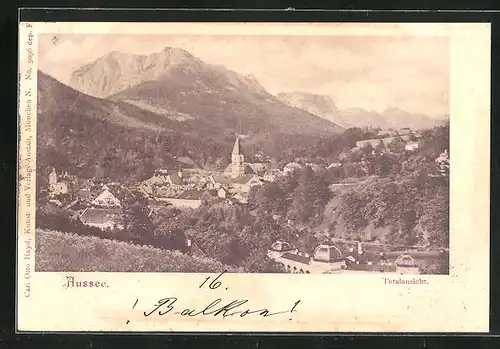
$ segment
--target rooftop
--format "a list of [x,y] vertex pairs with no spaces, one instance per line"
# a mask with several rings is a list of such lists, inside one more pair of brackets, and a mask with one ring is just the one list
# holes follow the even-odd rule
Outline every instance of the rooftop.
[[80,220],[85,223],[103,224],[113,220],[117,220],[122,214],[122,210],[118,208],[89,208],[84,211],[80,217]]

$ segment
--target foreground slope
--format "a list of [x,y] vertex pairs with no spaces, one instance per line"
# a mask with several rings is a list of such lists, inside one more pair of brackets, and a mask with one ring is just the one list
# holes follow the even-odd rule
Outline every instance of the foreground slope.
[[59,272],[220,272],[226,270],[237,273],[237,269],[226,266],[212,259],[195,256],[191,256],[175,251],[162,250],[148,246],[141,246],[113,240],[102,239],[98,237],[82,236],[74,234],[36,229],[36,271]]

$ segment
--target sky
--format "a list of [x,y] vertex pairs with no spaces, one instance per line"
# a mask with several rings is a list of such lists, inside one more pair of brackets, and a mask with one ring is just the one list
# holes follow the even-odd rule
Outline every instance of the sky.
[[357,107],[379,112],[389,108],[400,108],[409,112],[426,114],[432,117],[449,113],[449,40],[443,37],[421,36],[341,36],[337,35],[319,36],[289,35],[285,36],[225,35],[88,35],[66,34],[57,36],[57,40],[51,35],[41,35],[39,39],[39,69],[68,85],[71,73],[83,65],[92,62],[112,51],[119,51],[140,54],[148,54],[159,51],[167,46],[185,49],[206,63],[222,65],[241,74],[253,74],[270,93],[301,91],[331,96],[339,108]]

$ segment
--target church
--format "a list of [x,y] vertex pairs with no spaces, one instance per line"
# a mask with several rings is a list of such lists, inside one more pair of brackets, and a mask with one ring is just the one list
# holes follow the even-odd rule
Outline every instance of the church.
[[230,192],[234,195],[244,195],[239,201],[242,202],[246,202],[246,198],[244,196],[249,192],[251,187],[264,184],[260,176],[258,169],[253,168],[252,164],[246,163],[239,137],[237,137],[235,141],[231,155],[231,164],[228,165],[224,171],[223,176],[213,176],[212,180],[215,186],[230,188]]
[[243,150],[241,146],[240,138],[237,137],[234,144],[231,156],[231,164],[228,165],[224,171],[224,175],[230,177],[234,180],[237,179],[242,178],[249,175],[258,175],[258,173],[252,166],[252,164],[246,163],[245,164]]

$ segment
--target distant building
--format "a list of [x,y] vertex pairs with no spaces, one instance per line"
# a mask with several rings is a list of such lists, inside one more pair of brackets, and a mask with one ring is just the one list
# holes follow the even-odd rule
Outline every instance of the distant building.
[[402,136],[405,135],[411,135],[412,133],[410,129],[411,128],[401,128],[398,132],[398,134]]
[[152,177],[142,182],[142,184],[147,186],[158,185],[183,185],[183,174],[181,170],[176,172],[163,169],[159,169],[154,173]]
[[267,164],[263,163],[249,163],[248,166],[250,166],[256,175],[257,174],[262,174],[266,171],[268,167]]
[[209,187],[212,189],[218,189],[223,187],[227,187],[231,185],[231,179],[221,175],[211,175],[208,179]]
[[419,145],[418,142],[409,141],[405,146],[405,150],[409,151],[413,151],[417,149],[418,149]]
[[237,178],[232,181],[232,187],[236,190],[240,192],[247,193],[249,192],[251,187],[261,185],[263,184],[263,181],[257,176],[253,176],[245,175],[247,176],[242,176]]
[[227,194],[227,192],[224,188],[220,188],[217,192],[217,196],[220,198],[226,198]]
[[340,162],[335,162],[331,163],[330,165],[328,165],[327,169],[336,168],[341,167],[342,165],[342,163]]
[[381,130],[377,132],[377,136],[380,137],[394,136],[397,133],[393,130]]
[[182,193],[173,197],[167,197],[155,198],[159,202],[163,202],[171,205],[181,210],[186,209],[195,209],[201,206],[202,202],[202,198],[206,191],[194,190],[187,190]]
[[318,165],[320,164],[312,163],[306,163],[305,166],[310,167],[314,172],[318,172],[322,170],[323,168],[324,170],[324,166]]
[[436,163],[439,167],[439,171],[441,175],[445,177],[449,176],[450,161],[449,158],[448,151],[445,149],[435,161]]
[[116,229],[121,230],[124,228],[123,223],[123,212],[121,207],[115,207],[113,208],[88,208],[83,211],[79,218],[82,223],[86,225],[98,228],[103,230],[112,229]]
[[237,192],[233,197],[233,199],[240,203],[244,204],[248,203],[248,194],[246,193]]
[[108,208],[113,207],[122,207],[128,203],[133,201],[136,199],[136,195],[131,191],[127,188],[118,183],[110,183],[103,186],[100,193],[91,203],[92,206],[99,207],[104,207]]
[[375,148],[380,144],[381,144],[385,147],[386,147],[391,143],[392,143],[395,138],[396,137],[384,137],[386,138],[374,139],[364,140],[356,142],[356,148],[361,149],[368,145],[370,145],[374,148]]
[[49,175],[49,196],[52,197],[69,194],[68,193],[68,186],[66,182],[64,181],[58,181],[58,177],[55,168],[51,168],[53,169]]
[[120,199],[119,201],[109,190],[107,187],[103,192],[96,197],[92,202],[92,205],[96,206],[109,207],[121,207]]

